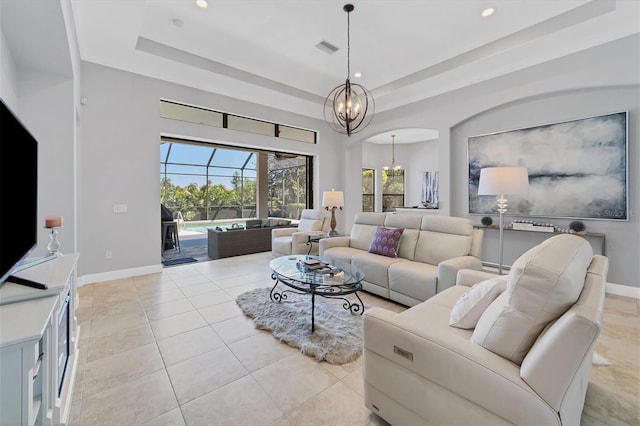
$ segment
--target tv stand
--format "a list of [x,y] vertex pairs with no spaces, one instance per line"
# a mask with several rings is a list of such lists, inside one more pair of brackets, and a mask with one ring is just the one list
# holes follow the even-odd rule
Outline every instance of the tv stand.
[[45,284],[28,279],[24,278],[22,278],[12,275],[10,275],[7,279],[7,281],[17,284],[43,290],[47,290],[48,286]]

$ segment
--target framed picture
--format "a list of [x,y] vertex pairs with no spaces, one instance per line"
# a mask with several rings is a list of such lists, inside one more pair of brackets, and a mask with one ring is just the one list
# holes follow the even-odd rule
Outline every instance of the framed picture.
[[421,200],[422,206],[426,208],[437,209],[439,206],[439,198],[438,194],[439,182],[439,171],[429,171],[423,172],[422,179],[422,189]]
[[529,194],[522,196],[504,194],[508,200],[508,215],[542,217],[621,220],[628,220],[628,127],[628,112],[620,112],[611,114],[528,128],[469,137],[468,143],[469,191],[469,214],[490,214],[496,211],[496,196],[477,196],[480,170],[486,167],[517,166],[527,167],[529,176]]

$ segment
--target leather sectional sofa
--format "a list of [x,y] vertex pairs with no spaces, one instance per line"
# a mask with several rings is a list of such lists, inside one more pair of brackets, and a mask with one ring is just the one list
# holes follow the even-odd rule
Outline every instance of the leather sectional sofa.
[[[601,329],[608,261],[606,257],[592,254],[591,245],[580,237],[565,233],[551,238],[523,254],[512,266],[508,276],[499,276],[480,271],[460,270],[456,285],[401,313],[395,313],[382,308],[365,310],[363,321],[363,367],[365,406],[392,424],[496,425],[501,424],[556,425],[579,425],[592,366],[593,350]],[[466,314],[468,322],[461,329],[455,314],[461,306],[467,307],[470,301],[472,307]],[[483,300],[488,293],[478,293],[488,283],[499,289],[493,299]]]
[[[363,289],[367,291],[409,306],[415,305],[454,285],[458,269],[471,269],[480,270],[482,266],[480,258],[483,234],[482,230],[474,228],[470,219],[457,217],[409,215],[393,213],[357,213],[349,236],[320,239],[319,248],[320,257],[345,270],[364,273]],[[397,258],[369,252],[378,227],[403,229],[397,250]]]

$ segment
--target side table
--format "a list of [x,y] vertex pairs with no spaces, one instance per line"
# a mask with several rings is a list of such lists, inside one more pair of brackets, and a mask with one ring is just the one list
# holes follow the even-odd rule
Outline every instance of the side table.
[[340,236],[344,236],[340,234],[338,235],[329,235],[326,233],[318,233],[316,234],[308,234],[307,237],[307,243],[306,243],[309,247],[309,249],[307,255],[310,255],[314,243],[318,244],[320,240],[326,238],[331,238]]

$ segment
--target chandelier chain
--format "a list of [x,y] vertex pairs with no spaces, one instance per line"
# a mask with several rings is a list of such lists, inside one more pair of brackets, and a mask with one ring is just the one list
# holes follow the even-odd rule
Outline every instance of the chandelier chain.
[[350,13],[348,10],[347,15],[347,79],[350,79]]

